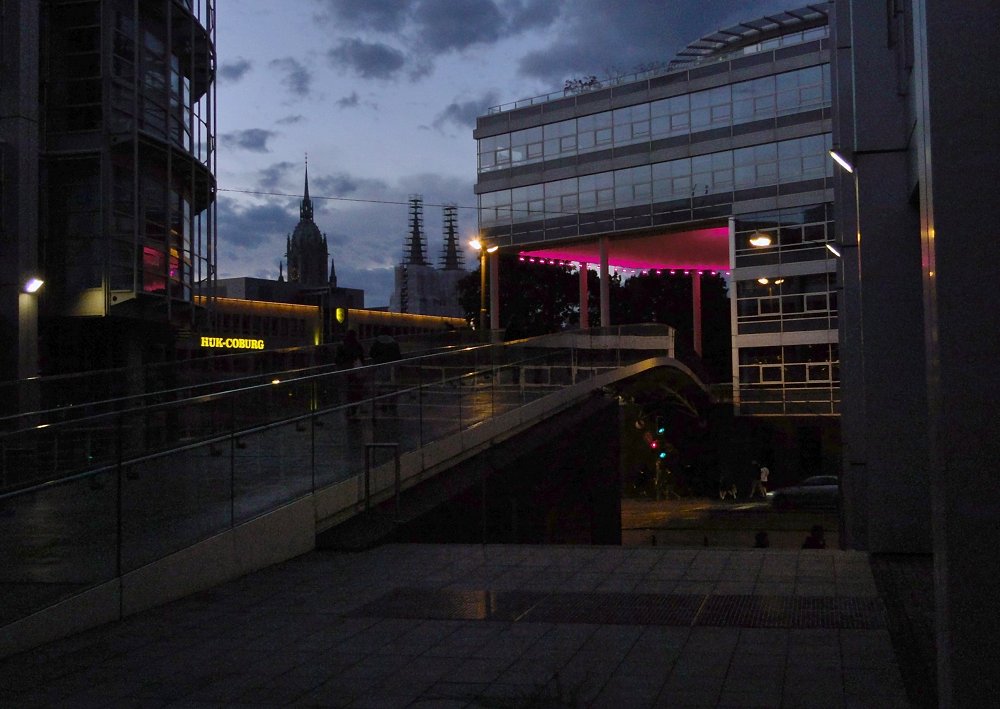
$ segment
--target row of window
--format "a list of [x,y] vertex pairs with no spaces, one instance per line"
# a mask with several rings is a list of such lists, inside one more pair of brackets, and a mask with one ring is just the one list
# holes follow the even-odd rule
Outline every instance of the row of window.
[[754,121],[830,105],[829,65],[816,66],[614,110],[485,138],[478,141],[479,173],[507,167],[557,158]]
[[794,345],[763,347],[741,348],[739,352],[739,380],[742,385],[799,386],[808,385],[835,385],[839,383],[839,357],[837,344],[817,344],[815,345]]
[[832,175],[832,168],[827,152],[831,145],[830,134],[822,134],[802,138],[714,153],[647,165],[480,194],[480,224],[484,226],[573,215],[578,213],[690,198],[694,196],[822,178]]

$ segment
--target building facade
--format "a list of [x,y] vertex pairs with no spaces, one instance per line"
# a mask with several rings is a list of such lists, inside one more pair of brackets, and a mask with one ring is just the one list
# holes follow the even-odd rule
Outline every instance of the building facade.
[[[3,165],[3,288],[0,305],[4,331],[15,331],[20,350],[17,363],[6,362],[2,378],[145,363],[171,357],[179,336],[195,324],[194,284],[215,275],[215,0],[48,0],[44,2],[12,0],[3,4],[3,73],[0,88]],[[27,304],[19,286],[30,275],[45,281]]]
[[[730,280],[734,401],[738,413],[760,415],[835,415],[839,409],[839,376],[836,257],[827,247],[833,240],[833,181],[831,159],[830,4],[822,3],[729,27],[692,43],[663,70],[571,87],[565,91],[496,108],[477,120],[478,192],[481,235],[504,251],[561,254],[565,260],[594,264],[592,245],[599,242],[603,268],[633,265],[636,250],[643,252],[642,268],[676,272],[676,278],[690,278],[695,294],[709,271],[726,273]],[[711,245],[711,234],[728,234],[728,248]]]

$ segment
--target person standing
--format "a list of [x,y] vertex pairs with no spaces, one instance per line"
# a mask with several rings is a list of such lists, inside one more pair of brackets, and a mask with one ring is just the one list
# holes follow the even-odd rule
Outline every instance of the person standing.
[[769,476],[769,470],[766,465],[761,464],[758,472],[758,476],[753,485],[749,495],[751,499],[759,489],[761,496],[766,498],[767,492],[766,486]]

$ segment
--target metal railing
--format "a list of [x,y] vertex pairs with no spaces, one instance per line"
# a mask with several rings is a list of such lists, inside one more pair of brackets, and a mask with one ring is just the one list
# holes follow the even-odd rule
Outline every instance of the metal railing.
[[0,495],[0,625],[151,563],[338,482],[363,476],[368,446],[391,443],[401,455],[469,429],[596,374],[650,358],[651,351],[549,347],[527,340],[512,344],[479,346],[389,363],[302,376],[242,388],[1,434],[2,483],[8,491]]
[[[193,396],[232,389],[266,381],[278,376],[285,378],[311,371],[317,373],[331,370],[338,344],[331,344],[219,355],[132,367],[117,368],[0,382],[0,431],[85,418],[98,414],[189,398]],[[448,351],[467,344],[467,332],[423,334],[396,337],[402,351],[410,355]]]

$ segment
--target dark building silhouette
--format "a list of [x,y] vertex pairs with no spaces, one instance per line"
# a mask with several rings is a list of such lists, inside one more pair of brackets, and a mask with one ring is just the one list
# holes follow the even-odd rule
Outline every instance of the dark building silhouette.
[[[213,334],[230,335],[236,322],[234,317],[226,318],[226,311],[231,315],[240,310],[234,301],[257,301],[257,311],[262,313],[281,310],[263,307],[265,303],[280,303],[319,307],[317,327],[314,333],[311,327],[293,335],[301,340],[300,344],[319,344],[341,338],[350,326],[348,311],[364,309],[364,289],[337,287],[334,260],[330,255],[327,238],[315,223],[313,205],[309,194],[308,169],[306,165],[303,197],[300,203],[300,219],[292,233],[286,237],[287,281],[280,261],[278,280],[248,277],[218,279],[209,291],[206,283],[205,293],[231,302],[217,302],[220,316],[212,327]],[[268,326],[268,319],[262,315],[258,324],[262,331],[245,331],[240,334],[261,335]],[[282,342],[279,338],[271,337],[270,342]],[[329,261],[329,272],[325,267]]]
[[[307,287],[336,286],[336,279],[334,263],[330,257],[326,235],[321,233],[313,218],[313,206],[309,195],[308,172],[308,165],[306,165],[304,188],[304,196],[300,204],[300,220],[287,239],[285,256],[288,264],[288,282],[300,284]],[[329,272],[325,269],[328,261],[330,265]]]
[[[0,247],[0,330],[5,344],[0,379],[142,363],[170,358],[199,317],[193,301],[194,283],[214,277],[216,256],[215,213],[215,0],[73,0],[9,0],[3,4],[0,79],[0,148],[2,155],[2,237]],[[30,296],[22,289],[31,276],[44,280],[43,288]]]

